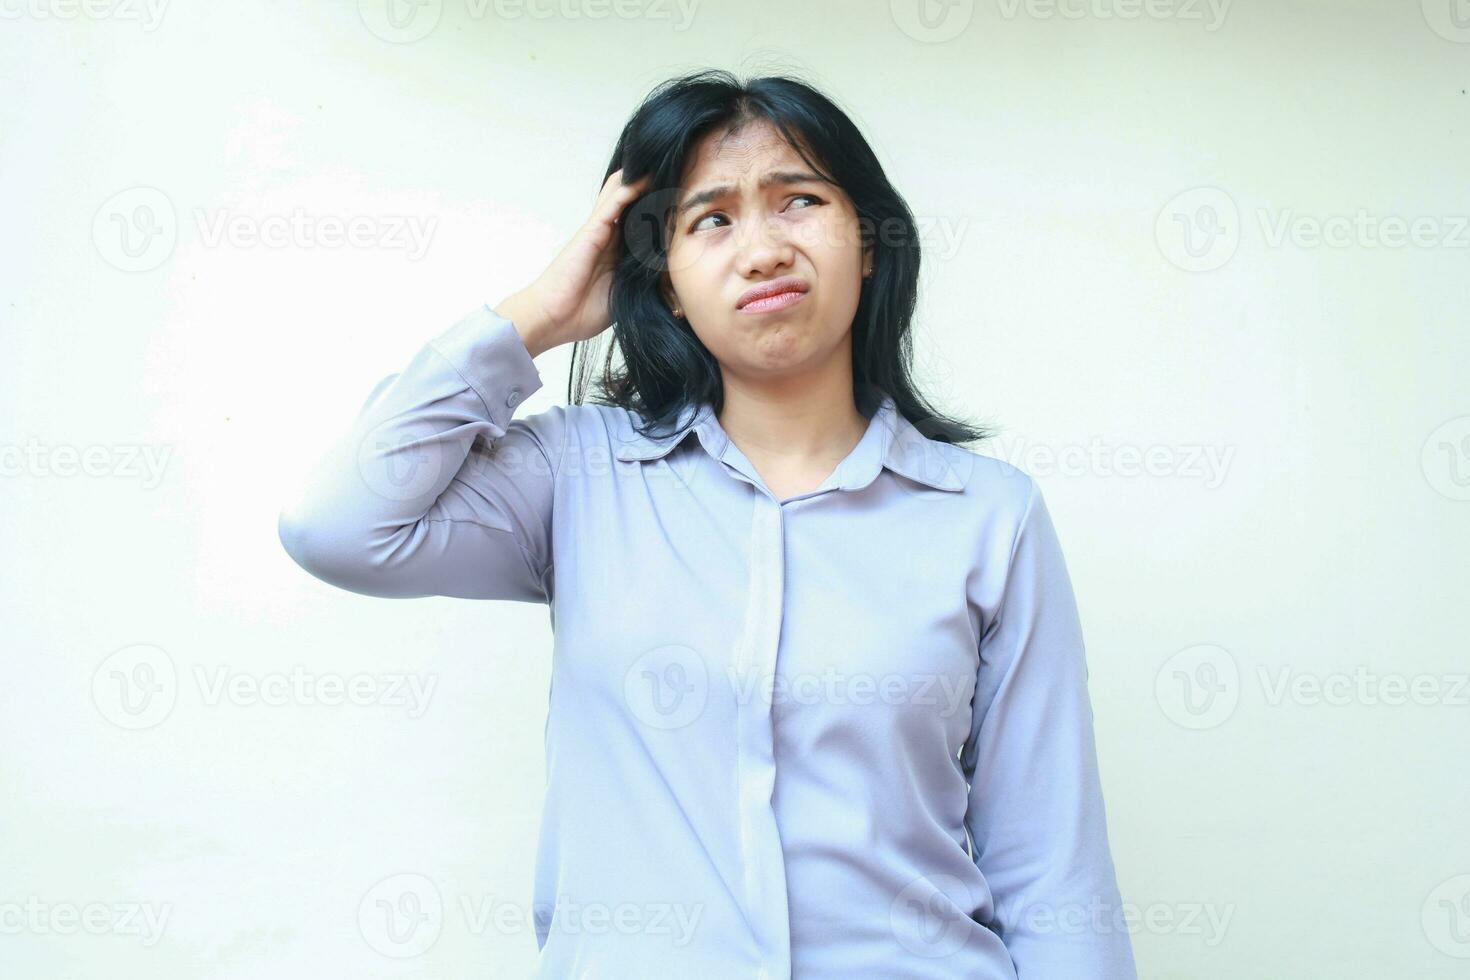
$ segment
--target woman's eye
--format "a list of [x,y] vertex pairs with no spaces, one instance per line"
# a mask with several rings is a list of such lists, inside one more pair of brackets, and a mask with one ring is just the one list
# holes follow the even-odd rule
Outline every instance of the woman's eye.
[[[706,221],[712,218],[725,218],[722,212],[713,212],[698,219],[689,229],[691,233],[700,230],[701,225]],[[811,201],[816,205],[823,203],[821,198],[811,194],[801,194],[793,196],[792,202],[804,199]]]

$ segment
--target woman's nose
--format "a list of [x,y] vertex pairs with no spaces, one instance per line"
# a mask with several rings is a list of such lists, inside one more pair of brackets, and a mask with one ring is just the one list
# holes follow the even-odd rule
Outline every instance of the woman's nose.
[[772,217],[761,221],[748,222],[739,243],[738,261],[742,271],[759,273],[791,263],[793,246],[781,222]]

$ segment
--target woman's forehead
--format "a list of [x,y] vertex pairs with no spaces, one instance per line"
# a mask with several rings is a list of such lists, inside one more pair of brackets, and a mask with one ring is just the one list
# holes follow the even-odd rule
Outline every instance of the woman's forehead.
[[692,188],[696,182],[709,181],[722,182],[741,179],[775,167],[810,169],[802,157],[768,121],[751,122],[740,131],[731,133],[716,132],[707,134],[698,142],[686,163],[683,184]]

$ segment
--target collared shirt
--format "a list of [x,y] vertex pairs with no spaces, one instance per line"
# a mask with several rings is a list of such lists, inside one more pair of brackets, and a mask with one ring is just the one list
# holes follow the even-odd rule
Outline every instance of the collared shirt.
[[385,597],[437,595],[547,603],[555,642],[545,742],[547,777],[533,903],[540,978],[698,977],[702,980],[937,980],[1131,980],[1136,974],[1107,837],[1078,609],[1050,515],[1033,479],[1007,463],[924,437],[884,395],[859,442],[818,488],[779,500],[704,403],[686,410],[677,429],[644,438],[624,408],[578,404],[512,417],[542,380],[513,324],[485,306],[465,316],[374,389],[354,425],[279,519],[283,546],[309,573],[346,590]]

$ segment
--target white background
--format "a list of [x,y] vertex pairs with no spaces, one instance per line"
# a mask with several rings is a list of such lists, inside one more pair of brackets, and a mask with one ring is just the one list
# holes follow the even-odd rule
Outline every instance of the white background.
[[[529,913],[551,637],[546,609],[529,604],[371,599],[332,589],[296,568],[275,536],[278,509],[376,383],[462,314],[527,284],[589,211],[620,126],[653,84],[698,66],[800,74],[849,109],[927,232],[916,337],[920,380],[942,407],[1002,428],[990,450],[1036,475],[1054,514],[1082,609],[1111,837],[1142,978],[1453,978],[1470,971],[1467,636],[1470,632],[1470,228],[1470,6],[1450,0],[1015,3],[933,4],[926,22],[912,3],[673,2],[403,5],[395,28],[383,2],[100,4],[0,2],[0,464],[0,975],[10,978],[522,977],[535,963]],[[384,934],[378,899],[416,889],[443,902],[408,944]],[[325,704],[294,689],[273,705],[248,690],[299,669],[312,680],[365,685],[360,703]],[[537,359],[545,385],[518,415],[566,401],[567,347]],[[367,241],[331,247],[315,237],[324,222],[366,221]],[[216,228],[270,229],[300,211],[302,228],[271,244]],[[407,674],[434,685],[417,708],[387,686]]]

